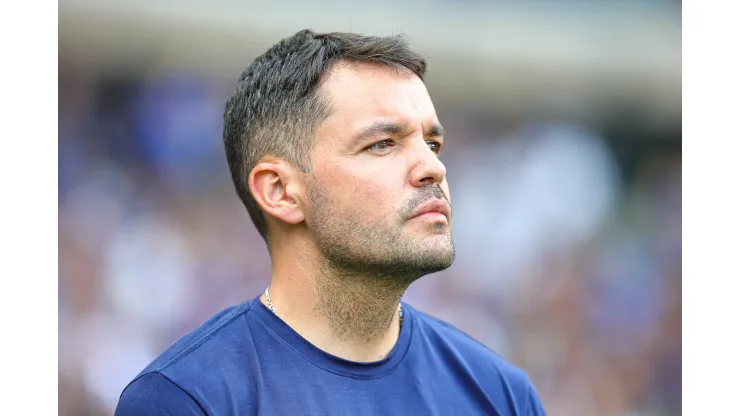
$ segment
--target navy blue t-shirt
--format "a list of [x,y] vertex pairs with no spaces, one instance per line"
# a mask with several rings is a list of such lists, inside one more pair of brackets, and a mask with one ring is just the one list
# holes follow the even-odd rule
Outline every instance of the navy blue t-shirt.
[[545,415],[541,402],[527,375],[481,344],[459,330],[403,303],[404,317],[399,340],[390,354],[383,360],[371,363],[356,363],[336,357],[316,348],[265,307],[258,297],[239,306],[222,311],[199,328],[181,338],[137,376],[121,394],[115,416],[170,415],[351,415],[355,416],[370,415]]

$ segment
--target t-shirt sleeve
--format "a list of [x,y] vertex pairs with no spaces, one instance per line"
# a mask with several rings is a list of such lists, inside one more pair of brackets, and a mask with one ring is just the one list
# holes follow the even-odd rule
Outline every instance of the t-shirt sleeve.
[[205,416],[206,414],[199,405],[190,395],[177,385],[161,374],[157,373],[148,373],[135,380],[125,389],[120,398],[114,416],[131,416],[166,415]]

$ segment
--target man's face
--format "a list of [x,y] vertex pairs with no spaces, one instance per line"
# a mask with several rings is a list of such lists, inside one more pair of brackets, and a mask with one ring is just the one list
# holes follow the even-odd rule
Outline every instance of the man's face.
[[[443,141],[442,132],[433,105],[423,82],[412,73],[400,73],[389,66],[339,63],[333,69],[321,87],[332,108],[332,113],[317,130],[314,148],[312,170],[307,179],[308,207],[306,215],[306,224],[331,266],[349,271],[401,277],[413,279],[450,267],[455,257],[451,234],[451,215],[449,209],[449,188],[445,177],[446,171],[438,156]],[[428,203],[437,203],[436,209],[447,212],[413,216]]]

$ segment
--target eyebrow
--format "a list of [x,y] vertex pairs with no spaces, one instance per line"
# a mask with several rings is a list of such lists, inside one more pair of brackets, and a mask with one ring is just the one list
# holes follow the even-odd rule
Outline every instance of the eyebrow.
[[[408,130],[408,127],[402,125],[394,122],[381,121],[373,123],[359,132],[356,136],[356,141],[363,141],[380,136],[389,136],[398,135]],[[444,137],[444,129],[442,125],[438,123],[435,123],[428,127],[424,133],[424,137]]]
[[438,123],[434,123],[436,124],[431,125],[426,131],[424,135],[426,137],[442,137],[445,135],[445,131],[442,125]]

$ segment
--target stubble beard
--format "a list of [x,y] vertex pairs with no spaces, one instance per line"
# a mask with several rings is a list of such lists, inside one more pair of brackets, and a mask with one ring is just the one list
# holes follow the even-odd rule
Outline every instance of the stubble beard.
[[390,221],[386,219],[369,222],[360,214],[351,210],[338,209],[326,189],[313,184],[307,188],[311,209],[306,219],[321,257],[315,291],[318,298],[320,312],[328,318],[337,333],[347,336],[370,338],[388,328],[393,315],[393,307],[411,284],[422,276],[446,269],[453,263],[455,254],[447,223],[427,223],[428,235],[408,235],[407,225],[409,212],[419,204],[440,195],[441,189],[425,188],[399,211],[392,214]]

